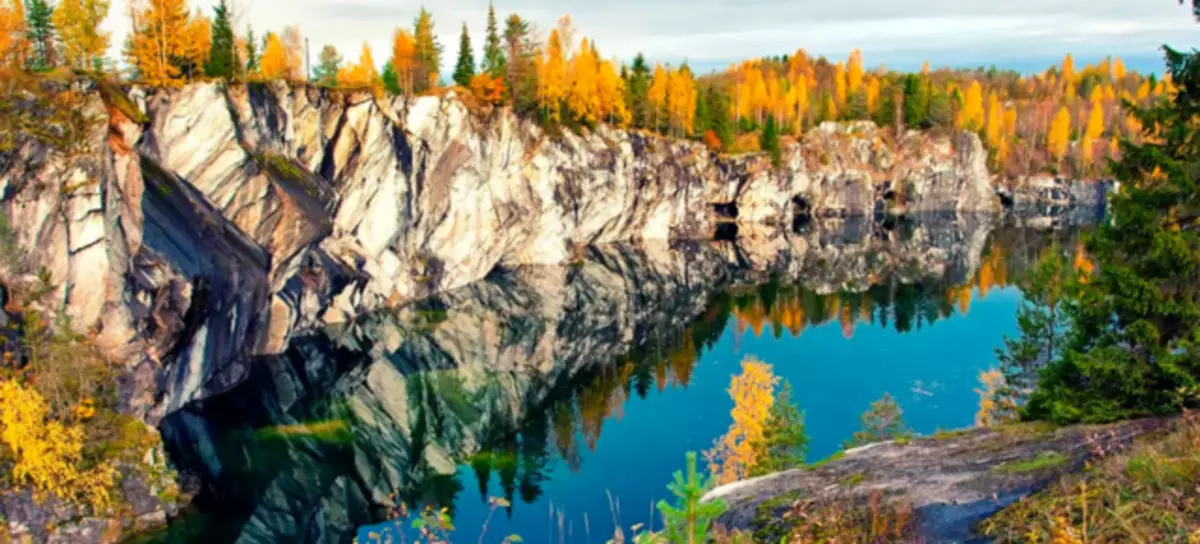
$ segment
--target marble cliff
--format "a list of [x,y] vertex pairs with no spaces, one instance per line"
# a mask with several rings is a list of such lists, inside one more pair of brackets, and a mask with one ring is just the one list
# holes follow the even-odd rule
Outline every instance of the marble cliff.
[[911,132],[896,142],[869,123],[822,125],[786,149],[779,168],[760,156],[721,156],[696,143],[611,128],[552,135],[504,110],[480,118],[451,93],[408,100],[272,84],[197,83],[178,90],[128,89],[118,97],[85,88],[81,112],[93,119],[81,150],[68,153],[32,138],[19,138],[12,149],[0,154],[0,205],[28,259],[27,270],[46,269],[75,327],[97,333],[98,342],[128,364],[136,392],[129,409],[151,420],[220,389],[249,358],[281,353],[298,332],[350,321],[362,313],[466,286],[499,268],[576,262],[585,248],[611,243],[709,239],[733,225],[755,250],[738,250],[746,263],[774,260],[774,255],[801,242],[790,233],[794,217],[866,217],[886,213],[999,213],[1002,205],[986,167],[986,153],[974,133],[942,138]]

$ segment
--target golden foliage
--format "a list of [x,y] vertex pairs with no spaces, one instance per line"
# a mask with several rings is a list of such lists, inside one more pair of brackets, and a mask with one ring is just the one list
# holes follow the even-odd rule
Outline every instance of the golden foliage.
[[411,33],[402,29],[396,29],[393,37],[392,66],[396,74],[398,87],[405,93],[411,94],[414,90],[414,75],[416,63],[415,52],[415,40]]
[[[162,87],[180,87],[186,78],[202,75],[202,66],[208,55],[210,36],[206,22],[199,22],[189,15],[185,0],[148,0],[147,7],[141,10],[134,10],[134,30],[129,51],[129,61],[136,68],[141,80],[150,85]],[[190,72],[185,74],[179,63],[185,63]]]
[[742,372],[733,378],[728,392],[734,401],[734,407],[731,413],[733,422],[728,432],[715,443],[713,449],[706,453],[710,466],[710,471],[720,483],[727,483],[747,477],[751,468],[758,464],[761,453],[757,446],[763,439],[765,426],[774,403],[774,391],[780,379],[774,375],[772,366],[748,356],[742,363]]
[[1102,135],[1104,130],[1104,124],[1103,95],[1098,96],[1093,96],[1091,110],[1083,137],[1083,159],[1085,163],[1089,165],[1093,162],[1094,154],[1094,148],[1096,143]]
[[668,88],[667,106],[668,110],[669,125],[675,128],[681,136],[689,134],[693,131],[695,110],[696,92],[694,82],[691,71],[685,66],[670,73]]
[[1062,106],[1055,115],[1051,123],[1050,129],[1047,136],[1047,146],[1054,158],[1061,161],[1066,154],[1070,141],[1071,116],[1066,106]]
[[979,396],[979,406],[975,420],[977,426],[986,427],[1012,421],[1016,418],[1018,408],[1014,399],[1004,394],[1005,385],[1005,378],[999,370],[992,369],[979,373],[979,380],[981,387],[974,390]]
[[581,42],[578,52],[572,59],[570,64],[569,77],[571,83],[567,98],[567,106],[576,116],[580,120],[588,124],[594,124],[601,118],[601,111],[598,80],[598,60],[586,36]]
[[843,62],[839,61],[835,67],[834,77],[835,95],[836,103],[839,109],[843,108],[847,101],[847,86],[845,68]]
[[563,46],[557,29],[553,29],[550,34],[542,61],[538,65],[538,105],[553,122],[561,119],[561,107],[563,100],[567,97],[570,90],[568,86],[566,60],[564,56]]
[[15,66],[23,64],[29,45],[25,37],[25,21],[24,0],[0,0],[0,65],[11,65]]
[[[259,70],[262,77],[269,80],[277,79],[298,80],[302,79],[303,61],[302,55],[303,47],[298,28],[293,26],[286,28],[283,37],[273,32],[268,33],[265,40],[265,45],[259,63]],[[341,72],[339,72],[339,84],[343,83],[340,78]]]
[[369,87],[376,91],[380,89],[379,82],[380,78],[368,43],[364,42],[360,54],[359,61],[355,64],[348,64],[340,69],[338,75],[338,85],[348,87]]
[[109,47],[110,33],[101,29],[101,25],[108,15],[109,7],[109,0],[60,0],[53,13],[53,22],[58,35],[62,42],[67,63],[71,66],[82,69],[91,69],[94,61],[102,57]]
[[847,71],[847,85],[849,94],[853,95],[862,87],[863,81],[863,60],[861,50],[855,49],[849,56]]
[[[50,495],[91,507],[98,511],[107,507],[112,501],[111,493],[117,473],[111,461],[88,467],[84,467],[84,427],[78,423],[65,423],[50,417],[50,407],[40,394],[10,379],[0,381],[0,439],[13,453],[15,460],[12,470],[14,481],[31,484],[37,493]],[[80,410],[84,416],[93,411],[85,403]]]
[[984,112],[983,105],[982,88],[978,81],[973,81],[968,88],[964,98],[962,109],[959,111],[957,119],[957,127],[964,130],[977,131],[983,127],[984,123]]

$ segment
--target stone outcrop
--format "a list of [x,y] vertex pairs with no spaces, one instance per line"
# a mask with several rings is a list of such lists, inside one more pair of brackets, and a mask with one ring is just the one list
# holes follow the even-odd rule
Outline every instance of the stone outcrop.
[[1150,419],[1113,424],[1049,429],[1030,424],[968,430],[946,435],[872,444],[846,451],[843,457],[812,468],[795,469],[728,484],[710,491],[703,500],[722,500],[729,508],[719,521],[730,528],[753,530],[760,521],[786,519],[781,515],[799,500],[846,509],[869,504],[872,496],[886,502],[906,505],[916,517],[916,542],[976,542],[975,525],[1009,505],[1051,484],[1064,474],[1078,471],[1092,458],[1122,450],[1138,438],[1168,428],[1170,420]]
[[978,138],[970,134],[935,140],[914,131],[895,141],[868,123],[822,125],[787,150],[778,169],[762,156],[720,157],[698,143],[609,128],[552,135],[502,109],[481,118],[451,93],[408,100],[276,84],[197,83],[178,90],[133,89],[124,96],[85,90],[82,109],[97,120],[85,134],[86,152],[69,154],[28,137],[0,156],[0,207],[11,220],[32,269],[46,268],[75,327],[96,332],[102,344],[137,368],[135,382],[159,398],[134,400],[133,410],[153,417],[211,393],[201,384],[237,380],[238,361],[283,350],[295,333],[468,285],[501,266],[563,263],[575,260],[583,247],[616,242],[709,239],[721,222],[731,222],[771,245],[787,244],[787,231],[797,213],[833,217],[871,216],[886,212],[994,213],[999,210]]

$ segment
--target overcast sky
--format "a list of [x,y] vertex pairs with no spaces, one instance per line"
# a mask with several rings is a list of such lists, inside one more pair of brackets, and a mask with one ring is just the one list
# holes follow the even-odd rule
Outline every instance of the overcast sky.
[[[580,37],[585,35],[597,41],[602,55],[626,60],[643,51],[649,59],[675,63],[686,60],[699,71],[707,71],[741,59],[788,53],[802,47],[813,55],[843,58],[855,47],[862,48],[867,66],[885,63],[891,67],[912,69],[928,58],[935,67],[994,64],[1023,71],[1040,70],[1069,52],[1086,61],[1111,54],[1123,56],[1133,68],[1160,70],[1158,46],[1166,42],[1177,47],[1200,46],[1200,27],[1191,20],[1189,9],[1172,0],[496,0],[499,19],[514,11],[547,31],[561,14],[570,12]],[[357,58],[363,40],[369,41],[380,65],[390,56],[390,36],[397,25],[409,28],[422,3],[408,0],[235,0],[240,6],[240,34],[249,23],[258,34],[296,23],[311,41],[313,57],[324,43],[334,44],[346,58]],[[445,51],[444,65],[453,64],[462,22],[469,26],[478,60],[486,20],[487,0],[426,0]],[[129,28],[127,0],[117,0],[109,19],[115,53]],[[212,0],[188,0],[211,15]]]

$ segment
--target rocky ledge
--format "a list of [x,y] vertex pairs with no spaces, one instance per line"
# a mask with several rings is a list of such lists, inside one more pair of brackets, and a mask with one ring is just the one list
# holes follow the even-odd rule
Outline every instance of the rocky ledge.
[[814,468],[790,470],[718,487],[706,495],[705,500],[721,499],[730,507],[721,520],[727,527],[759,531],[778,521],[793,504],[804,500],[829,505],[865,505],[874,497],[893,505],[903,504],[915,514],[917,538],[922,542],[960,542],[976,540],[973,526],[1009,505],[1047,486],[1063,475],[1080,470],[1089,460],[1127,448],[1136,438],[1168,429],[1171,419],[1150,419],[1106,425],[1080,426],[1055,429],[1024,424],[969,430],[922,438],[873,444],[846,451],[842,456]]

